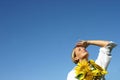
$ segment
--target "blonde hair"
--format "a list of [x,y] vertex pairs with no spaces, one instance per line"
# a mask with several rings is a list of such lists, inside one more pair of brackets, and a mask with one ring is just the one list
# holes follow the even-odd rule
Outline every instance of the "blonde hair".
[[75,60],[76,54],[74,50],[76,47],[72,50],[72,56],[71,54],[72,61],[76,64],[77,64],[79,60]]

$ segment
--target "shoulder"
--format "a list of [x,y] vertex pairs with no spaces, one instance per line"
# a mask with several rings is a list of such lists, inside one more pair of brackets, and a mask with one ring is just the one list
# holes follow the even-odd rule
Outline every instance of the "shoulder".
[[116,47],[118,45],[114,42],[112,41],[108,41],[110,42],[104,47],[101,47],[100,50],[100,52],[104,52],[102,53],[109,52],[109,54],[112,50],[112,49]]
[[114,42],[112,41],[110,41],[106,47],[106,48],[111,50],[118,45]]

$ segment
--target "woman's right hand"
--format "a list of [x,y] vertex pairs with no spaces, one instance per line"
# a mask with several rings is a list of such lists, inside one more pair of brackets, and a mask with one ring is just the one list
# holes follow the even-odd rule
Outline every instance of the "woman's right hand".
[[76,47],[83,47],[87,48],[88,46],[88,45],[87,41],[83,40],[79,41],[76,45]]

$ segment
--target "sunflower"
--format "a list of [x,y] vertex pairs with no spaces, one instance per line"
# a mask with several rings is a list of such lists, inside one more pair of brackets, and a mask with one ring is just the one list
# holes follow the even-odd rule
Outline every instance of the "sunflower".
[[[79,80],[92,80],[97,77],[100,77],[106,74],[107,72],[107,71],[103,69],[98,65],[93,61],[95,60],[90,60],[89,62],[85,60],[82,60],[80,63],[79,62],[75,68],[76,78]],[[91,68],[91,66],[92,66],[92,67]]]

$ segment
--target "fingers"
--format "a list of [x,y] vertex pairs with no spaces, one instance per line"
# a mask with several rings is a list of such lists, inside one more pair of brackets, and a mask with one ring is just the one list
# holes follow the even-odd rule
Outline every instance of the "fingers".
[[76,47],[87,47],[87,42],[83,40],[80,41],[76,43]]

